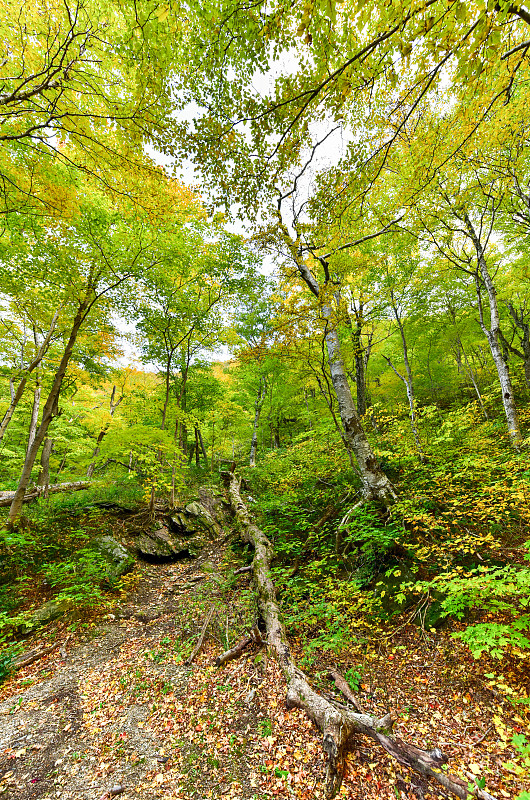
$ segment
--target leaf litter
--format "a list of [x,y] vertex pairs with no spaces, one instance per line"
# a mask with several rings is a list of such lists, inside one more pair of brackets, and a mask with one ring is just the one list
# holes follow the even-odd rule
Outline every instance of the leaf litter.
[[[234,585],[225,578],[235,567],[213,546],[195,562],[140,567],[142,574],[138,587],[111,619],[99,620],[92,633],[70,641],[66,660],[59,650],[13,675],[3,686],[0,695],[0,800],[59,798],[66,800],[105,800],[118,794],[124,800],[173,800],[219,798],[246,800],[323,798],[324,757],[319,734],[300,710],[285,710],[285,687],[278,667],[263,649],[249,648],[241,658],[218,669],[213,666],[216,656],[240,637],[256,619],[252,593],[245,578]],[[513,734],[528,732],[528,704],[509,702],[528,680],[524,665],[514,659],[501,676],[486,658],[477,663],[444,631],[434,637],[409,626],[387,644],[348,651],[332,664],[343,671],[362,662],[362,682],[358,687],[359,700],[369,713],[383,714],[390,709],[396,719],[396,734],[425,748],[440,746],[450,757],[450,770],[475,781],[485,777],[489,792],[513,800],[524,787],[512,743]],[[446,796],[397,764],[361,736],[352,744],[340,797],[355,800],[427,800]],[[212,601],[218,608],[200,653],[189,667],[184,663],[194,647]],[[333,656],[322,654],[312,669],[313,679],[329,692],[333,691],[324,676]],[[293,650],[299,659],[304,655],[301,641],[293,641]]]

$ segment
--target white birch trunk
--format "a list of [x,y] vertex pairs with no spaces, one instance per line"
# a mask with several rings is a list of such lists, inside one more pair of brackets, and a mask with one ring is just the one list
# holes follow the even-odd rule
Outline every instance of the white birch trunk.
[[498,306],[496,289],[488,270],[483,247],[468,215],[466,213],[464,218],[469,235],[475,247],[480,275],[488,296],[490,316],[490,325],[488,329],[484,319],[480,289],[480,285],[477,278],[476,287],[479,310],[479,320],[480,326],[488,342],[498,375],[502,395],[502,399],[509,432],[513,444],[517,449],[522,439],[517,409],[515,403],[509,368],[505,360],[500,340],[500,316]]
[[368,499],[378,500],[386,504],[392,504],[396,499],[395,489],[386,475],[380,468],[376,457],[367,438],[357,413],[341,354],[339,338],[335,327],[332,322],[333,313],[331,307],[325,302],[322,306],[322,314],[328,325],[325,339],[332,382],[337,399],[344,432],[344,438],[347,448],[354,454],[356,458],[363,487],[363,494]]
[[34,397],[30,422],[29,431],[27,450],[26,452],[28,452],[32,445],[36,434],[39,411],[40,406],[41,388],[40,382],[37,376],[37,379],[34,391]]

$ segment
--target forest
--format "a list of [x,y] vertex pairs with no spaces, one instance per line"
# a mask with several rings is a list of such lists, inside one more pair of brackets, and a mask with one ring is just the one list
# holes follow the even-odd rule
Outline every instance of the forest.
[[1,9],[0,137],[0,798],[87,800],[332,798],[530,800],[530,120],[530,10],[509,0],[107,0],[6,0]]

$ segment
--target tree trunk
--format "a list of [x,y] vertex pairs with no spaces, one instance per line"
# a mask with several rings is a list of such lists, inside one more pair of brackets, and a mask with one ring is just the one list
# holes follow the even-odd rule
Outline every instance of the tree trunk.
[[35,389],[34,390],[34,397],[30,422],[29,429],[28,443],[26,452],[28,452],[32,445],[35,438],[39,412],[41,393],[41,387],[39,378],[37,374]]
[[27,382],[27,377],[24,377],[18,384],[17,388],[11,396],[11,402],[0,423],[0,442],[1,442],[11,420],[17,406],[24,393]]
[[249,459],[249,467],[255,467],[256,463],[256,458],[258,443],[258,433],[260,416],[265,397],[264,377],[260,377],[258,390],[255,405],[255,412]]
[[355,372],[356,388],[357,410],[358,416],[361,417],[366,413],[367,404],[366,403],[366,384],[365,365],[364,354],[361,352],[355,352]]
[[[96,442],[96,446],[93,452],[92,457],[93,461],[89,466],[87,470],[87,478],[91,478],[95,468],[95,460],[99,454],[101,442],[109,430],[109,423],[99,432]],[[116,391],[116,387],[114,384],[110,399],[110,414],[112,418],[116,410],[124,398],[124,395],[121,395],[117,402],[114,402]]]
[[476,281],[476,288],[479,312],[479,320],[480,326],[488,342],[498,375],[509,432],[513,445],[518,449],[522,439],[517,409],[515,403],[509,370],[502,351],[500,329],[500,318],[498,306],[496,289],[488,270],[483,247],[469,217],[466,212],[464,219],[470,237],[475,247],[480,275],[488,296],[490,316],[490,324],[489,329],[485,323],[482,305],[481,289],[478,274]]
[[527,390],[530,390],[530,323],[525,321],[525,309],[524,305],[517,310],[510,301],[507,305],[514,329],[517,329],[521,332],[517,334],[520,341],[521,349],[515,347],[507,341],[500,330],[500,334],[506,348],[523,361],[526,386]]
[[406,372],[406,376],[401,375],[395,368],[389,358],[385,358],[397,376],[401,379],[405,386],[410,412],[411,427],[421,463],[425,462],[425,456],[419,435],[419,431],[417,421],[417,413],[413,382],[413,376],[408,353],[408,347],[401,315],[398,308],[394,295],[393,290],[390,290],[391,304],[394,315],[400,334],[402,345],[403,359]]
[[87,310],[90,306],[90,301],[86,298],[80,305],[74,320],[69,338],[64,352],[58,367],[47,399],[43,409],[42,420],[36,432],[34,440],[26,455],[25,461],[14,498],[11,505],[8,517],[9,524],[13,525],[21,513],[25,493],[31,477],[31,473],[40,447],[46,436],[50,424],[53,418],[58,412],[58,404],[61,388],[79,331],[84,320]]
[[165,385],[165,391],[164,402],[162,410],[161,430],[165,430],[166,422],[167,410],[169,402],[170,390],[170,379],[171,359],[169,359],[166,366]]
[[[23,498],[23,503],[31,502],[41,496],[47,497],[50,494],[64,492],[77,491],[90,488],[91,483],[87,481],[80,481],[76,482],[47,485],[42,485],[36,486],[27,491]],[[16,492],[0,492],[0,507],[4,507],[9,506],[12,502]]]
[[208,458],[200,428],[199,426],[196,430],[197,430],[200,445],[203,456],[205,463],[205,467],[207,470],[208,466]]
[[311,430],[313,429],[312,414],[309,407],[308,396],[307,390],[304,390],[304,396],[308,417],[308,429]]
[[194,428],[195,442],[195,455],[196,467],[200,469],[200,457],[199,444],[198,431],[197,427]]
[[49,347],[53,333],[55,329],[60,312],[64,304],[61,304],[53,316],[49,329],[44,339],[33,360],[29,365],[16,390],[14,390],[12,378],[10,378],[10,390],[11,402],[0,423],[0,442],[1,442],[15,410],[24,393],[29,374],[38,367]]
[[395,490],[387,476],[380,468],[376,457],[370,445],[356,411],[346,372],[341,355],[339,338],[335,327],[332,323],[333,314],[330,306],[324,302],[322,306],[322,314],[327,324],[325,339],[332,382],[338,402],[340,415],[344,431],[344,439],[347,447],[356,457],[363,488],[364,497],[378,501],[386,505],[393,504],[397,498]]
[[476,393],[478,401],[485,419],[486,420],[490,419],[488,417],[487,411],[484,405],[480,390],[477,383],[474,372],[470,364],[465,351],[463,347],[460,342],[462,352],[467,371]]
[[405,742],[392,734],[392,720],[390,714],[378,719],[371,715],[355,712],[340,703],[330,702],[311,687],[306,676],[297,666],[292,656],[276,595],[276,589],[271,578],[270,567],[273,556],[272,545],[265,535],[251,520],[247,509],[240,496],[240,483],[232,473],[224,473],[229,499],[244,541],[254,548],[253,570],[258,598],[258,606],[267,631],[267,646],[273,651],[287,686],[286,708],[298,708],[304,711],[323,735],[323,748],[327,756],[326,796],[333,797],[341,788],[345,758],[356,734],[362,734],[377,742],[391,757],[404,766],[434,781],[462,800],[468,800],[469,796],[484,800],[494,800],[490,794],[477,786],[469,789],[467,781],[441,771],[441,767],[449,760],[438,748],[428,752]]
[[[364,497],[380,502],[386,506],[393,504],[397,499],[396,491],[386,474],[381,469],[364,431],[354,403],[345,368],[341,355],[340,343],[330,303],[323,298],[321,288],[317,280],[301,256],[296,244],[290,236],[280,217],[280,225],[294,262],[302,279],[321,304],[321,313],[326,325],[325,339],[332,382],[337,399],[344,432],[344,442],[351,459],[353,454],[357,461],[362,484]],[[320,258],[326,278],[325,289],[329,281],[329,266],[324,258]],[[339,295],[337,291],[334,297],[337,307],[340,303]]]
[[54,440],[47,437],[44,441],[41,456],[41,470],[38,479],[38,485],[45,487],[44,496],[48,497],[48,489],[50,482],[50,458],[53,448]]

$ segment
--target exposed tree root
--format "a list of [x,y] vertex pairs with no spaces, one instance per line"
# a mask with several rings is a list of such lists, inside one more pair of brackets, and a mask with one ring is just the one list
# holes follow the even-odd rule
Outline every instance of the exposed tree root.
[[223,664],[231,660],[238,658],[249,645],[253,643],[254,639],[250,636],[246,636],[238,642],[235,646],[218,656],[215,661],[215,666],[219,667]]
[[270,565],[273,554],[272,546],[266,536],[251,520],[247,509],[240,496],[240,480],[232,473],[224,473],[230,504],[239,524],[241,537],[254,548],[253,570],[258,598],[259,609],[266,626],[268,647],[274,652],[287,686],[286,704],[288,708],[296,707],[304,710],[323,735],[323,748],[328,757],[326,781],[326,795],[331,798],[339,791],[342,781],[345,758],[356,734],[364,734],[380,744],[386,752],[401,764],[441,785],[449,792],[463,800],[473,797],[483,800],[494,800],[490,794],[476,786],[469,788],[469,784],[456,776],[443,773],[441,768],[449,759],[438,749],[425,751],[403,741],[392,734],[392,722],[389,714],[380,719],[370,715],[351,711],[341,704],[329,701],[312,689],[305,675],[297,666],[292,656],[277,601],[275,587],[270,576]]

